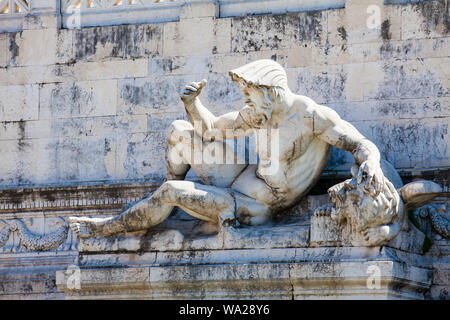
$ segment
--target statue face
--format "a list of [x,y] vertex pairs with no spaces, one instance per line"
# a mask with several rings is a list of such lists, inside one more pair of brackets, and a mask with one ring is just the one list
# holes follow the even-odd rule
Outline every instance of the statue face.
[[250,109],[250,113],[249,111],[246,120],[255,127],[258,128],[263,127],[266,122],[270,119],[272,112],[274,106],[272,101],[269,96],[268,89],[264,88],[252,87],[246,86],[241,89],[244,95],[245,103]]

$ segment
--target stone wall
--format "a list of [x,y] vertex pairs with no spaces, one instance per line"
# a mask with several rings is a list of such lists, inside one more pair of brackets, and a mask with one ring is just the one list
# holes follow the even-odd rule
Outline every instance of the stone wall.
[[[242,96],[227,74],[228,70],[259,58],[272,58],[287,68],[291,90],[331,107],[377,144],[383,156],[396,166],[405,180],[423,176],[447,186],[450,179],[449,134],[450,67],[449,8],[446,1],[330,0],[312,1],[276,0],[262,1],[171,1],[139,7],[87,8],[81,15],[80,26],[97,25],[81,28],[68,23],[70,15],[59,0],[21,1],[17,12],[0,13],[0,47],[0,298],[57,299],[66,297],[56,286],[55,271],[65,269],[76,261],[78,254],[76,237],[70,232],[57,248],[39,249],[32,240],[44,235],[58,234],[60,218],[72,215],[103,216],[118,213],[123,205],[139,199],[157,186],[164,177],[164,152],[168,125],[175,119],[187,119],[179,97],[185,83],[206,78],[208,83],[200,98],[216,115],[242,107]],[[448,299],[448,288],[450,241],[436,238],[427,258],[435,269],[431,287],[425,298]],[[324,178],[347,174],[353,158],[347,153],[334,148]],[[177,212],[167,225],[187,229],[186,233],[197,234],[204,226],[181,212]],[[307,243],[311,209],[304,203],[322,196],[312,196],[299,203],[296,216],[301,216],[304,235]],[[1,221],[22,226],[10,232]],[[436,202],[445,203],[448,199],[441,197]],[[450,211],[443,210],[448,220]],[[376,19],[377,7],[381,16]]]
[[[236,86],[230,82],[227,71],[249,61],[261,58],[274,58],[288,70],[290,88],[295,92],[312,97],[318,102],[330,106],[377,144],[383,156],[403,173],[449,169],[449,89],[449,24],[448,7],[445,1],[431,1],[391,5],[375,1],[346,1],[345,8],[259,16],[216,18],[219,13],[228,14],[217,4],[185,4],[177,22],[70,29],[59,28],[61,18],[54,15],[25,20],[22,31],[0,34],[0,148],[0,187],[34,186],[117,182],[156,181],[164,178],[163,162],[166,130],[172,120],[186,117],[179,95],[187,82],[206,78],[209,82],[201,98],[217,115],[242,106],[241,96]],[[328,168],[330,173],[347,169],[352,157],[345,152],[334,150]],[[377,5],[380,10],[380,25],[373,24],[369,5]]]

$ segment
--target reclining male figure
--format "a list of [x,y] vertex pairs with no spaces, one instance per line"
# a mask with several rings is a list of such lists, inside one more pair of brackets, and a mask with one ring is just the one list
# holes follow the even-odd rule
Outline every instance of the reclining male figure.
[[[308,97],[294,94],[288,89],[286,71],[277,63],[271,60],[258,60],[229,72],[232,80],[236,82],[245,97],[245,105],[240,111],[232,112],[216,117],[200,102],[199,95],[207,81],[193,82],[186,86],[182,98],[190,121],[175,120],[170,126],[166,154],[166,181],[155,191],[133,205],[125,208],[119,215],[107,218],[70,217],[69,221],[71,228],[81,237],[104,237],[122,233],[143,230],[153,227],[168,218],[175,206],[201,220],[219,223],[219,226],[240,224],[251,225],[262,225],[276,213],[293,205],[311,189],[320,177],[327,163],[331,145],[353,153],[358,173],[358,183],[363,183],[368,192],[378,194],[384,186],[384,176],[380,166],[380,155],[377,147],[331,109],[316,103]],[[278,149],[277,170],[268,170],[271,160],[267,152],[258,152],[261,161],[257,164],[216,164],[196,163],[192,160],[196,155],[190,152],[195,139],[199,139],[205,148],[214,144],[227,148],[226,153],[235,151],[222,141],[214,140],[214,136],[229,138],[230,131],[236,140],[261,129],[277,130],[279,140]],[[191,167],[203,183],[183,180]]]

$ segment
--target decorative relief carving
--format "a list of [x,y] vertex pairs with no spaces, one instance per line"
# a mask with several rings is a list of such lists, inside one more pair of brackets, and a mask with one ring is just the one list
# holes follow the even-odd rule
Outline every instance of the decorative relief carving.
[[123,6],[143,6],[150,5],[154,3],[161,3],[174,2],[179,0],[165,0],[167,1],[161,0],[63,0],[63,5],[65,9],[71,6],[75,8],[95,8],[102,9],[113,8]]
[[[135,201],[156,187],[158,183],[149,182],[136,184],[77,186],[14,189],[6,190],[0,190],[0,252],[7,253],[17,253],[35,251],[49,251],[53,250],[62,251],[76,250],[77,245],[74,234],[68,229],[64,219],[67,215],[72,215],[75,209],[79,214],[94,216],[101,216],[107,214],[111,214],[111,210],[115,210]],[[43,233],[42,230],[51,230]]]
[[186,2],[177,0],[82,0],[62,0],[62,18],[64,28],[75,29],[84,27],[143,23],[149,23],[173,21],[179,21],[180,7]]
[[[68,225],[63,218],[59,218],[55,224],[58,228],[56,230],[42,234],[31,231],[23,221],[19,219],[14,219],[7,221],[2,219],[0,222],[3,226],[3,228],[0,232],[0,248],[5,252],[11,251],[15,252],[30,251],[49,251],[58,249],[63,244],[72,238],[68,239],[69,233]],[[9,246],[6,246],[13,233],[17,233],[17,238],[12,240]],[[71,246],[70,243],[62,249],[68,250]],[[41,218],[37,224],[41,224],[44,223]]]
[[3,229],[0,232],[0,248],[4,246],[7,242],[9,239],[11,233],[11,229],[10,225],[6,222],[2,220],[0,220],[0,225],[3,225]]
[[0,190],[0,214],[6,214],[19,212],[52,211],[59,211],[87,209],[94,209],[98,210],[112,208],[122,208],[125,204],[133,202],[139,199],[144,195],[158,186],[158,183],[149,182],[150,183],[112,185],[55,187],[37,188],[31,188],[4,190]]
[[444,216],[449,213],[445,205],[446,204],[438,205],[430,204],[413,211],[411,214],[411,218],[417,227],[428,236],[431,237],[431,230],[435,231],[440,237],[446,238],[450,238],[450,220]]
[[24,222],[18,219],[11,220],[11,231],[17,231],[22,245],[27,249],[31,251],[46,251],[55,250],[62,244],[66,241],[68,234],[68,224],[63,220],[65,219],[60,219],[59,225],[60,225],[59,229],[55,231],[48,234],[38,234],[31,231],[25,226]]

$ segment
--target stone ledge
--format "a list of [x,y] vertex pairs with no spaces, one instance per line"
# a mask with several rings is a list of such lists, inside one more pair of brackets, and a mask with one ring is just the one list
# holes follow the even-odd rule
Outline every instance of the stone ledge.
[[91,238],[78,240],[78,249],[80,253],[113,252],[139,252],[162,251],[197,250],[243,249],[278,248],[301,247],[308,247],[309,243],[309,225],[301,223],[303,217],[299,217],[296,221],[289,223],[270,224],[256,227],[231,228],[227,228],[226,232],[196,237],[189,237],[189,230],[159,229],[153,229],[146,232],[139,232],[105,238]]
[[[322,299],[326,298],[345,299],[424,299],[424,293],[431,285],[431,269],[413,266],[406,262],[393,259],[392,249],[354,247],[350,248],[259,249],[251,250],[190,251],[171,253],[153,253],[153,262],[148,261],[149,256],[129,254],[127,259],[141,260],[142,264],[106,266],[107,255],[91,255],[89,259],[80,261],[80,289],[69,289],[68,284],[69,276],[63,271],[57,271],[56,276],[58,289],[64,291],[68,299],[220,299],[228,298],[241,299]],[[376,266],[380,273],[380,289],[369,289],[367,283],[369,266]],[[121,254],[117,254],[111,259],[119,262]],[[96,266],[92,265],[95,259],[102,263]]]

